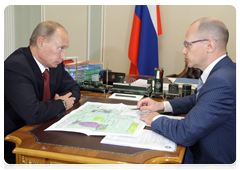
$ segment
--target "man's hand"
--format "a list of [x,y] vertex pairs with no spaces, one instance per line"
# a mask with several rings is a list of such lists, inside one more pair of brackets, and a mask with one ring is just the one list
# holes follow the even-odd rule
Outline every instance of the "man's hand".
[[160,114],[156,112],[152,112],[154,113],[146,113],[140,117],[140,121],[141,120],[148,124],[149,125],[151,125],[152,121],[153,123],[153,118],[158,115]]
[[66,101],[67,105],[67,106],[66,110],[70,110],[68,109],[72,108],[73,105],[75,100],[77,99],[74,97],[69,97],[73,94],[70,92],[64,95],[65,96],[60,96],[57,94],[55,94],[54,100],[59,100],[60,99]]
[[146,110],[153,111],[155,112],[160,110],[164,110],[164,104],[162,102],[158,102],[153,100],[149,98],[144,99],[141,100],[137,103],[137,107],[141,110],[139,111]]

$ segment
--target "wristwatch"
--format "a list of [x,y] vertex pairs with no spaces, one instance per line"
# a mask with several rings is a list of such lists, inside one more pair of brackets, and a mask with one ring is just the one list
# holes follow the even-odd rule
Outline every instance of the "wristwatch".
[[66,109],[67,109],[67,105],[66,101],[65,101],[61,99],[61,101],[62,101],[65,108]]

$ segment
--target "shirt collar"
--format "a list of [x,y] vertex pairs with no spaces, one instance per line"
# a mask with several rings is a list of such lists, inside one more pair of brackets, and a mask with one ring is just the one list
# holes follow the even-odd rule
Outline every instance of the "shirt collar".
[[44,67],[33,55],[33,57],[35,60],[42,74],[45,70],[45,69],[49,69],[48,70],[50,69],[48,67]]
[[224,55],[218,58],[207,67],[203,72],[201,76],[201,78],[203,82],[204,83],[205,83],[211,71],[216,64],[227,55],[225,53]]

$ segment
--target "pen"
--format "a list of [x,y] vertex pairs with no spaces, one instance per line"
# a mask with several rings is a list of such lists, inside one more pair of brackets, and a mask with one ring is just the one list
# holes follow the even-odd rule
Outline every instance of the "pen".
[[141,108],[132,108],[134,109],[130,109],[133,110],[139,110]]
[[127,97],[136,98],[136,96],[124,95],[116,94],[115,96],[123,97]]

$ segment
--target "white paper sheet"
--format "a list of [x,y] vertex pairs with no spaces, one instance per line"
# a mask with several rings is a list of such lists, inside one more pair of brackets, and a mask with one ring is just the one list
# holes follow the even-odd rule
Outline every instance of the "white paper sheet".
[[166,115],[162,115],[171,119],[175,119],[180,120],[185,118],[186,117],[178,116],[174,116]]
[[117,99],[130,100],[137,101],[141,100],[143,97],[143,95],[136,95],[128,94],[118,93],[114,93],[108,98]]
[[[168,78],[168,80],[169,80],[173,83],[175,83],[179,85],[179,89],[180,87],[181,89],[183,84],[189,84],[187,83],[177,83],[175,82],[177,78]],[[192,85],[191,88],[191,89],[195,90],[193,89],[197,88],[197,84],[190,84]]]
[[148,149],[165,151],[172,152],[176,151],[177,144],[172,141],[150,130],[147,130],[143,129],[143,130],[139,136],[137,137],[110,136],[106,136],[102,139],[101,143],[104,144],[109,144],[116,145],[133,147],[140,148]]

